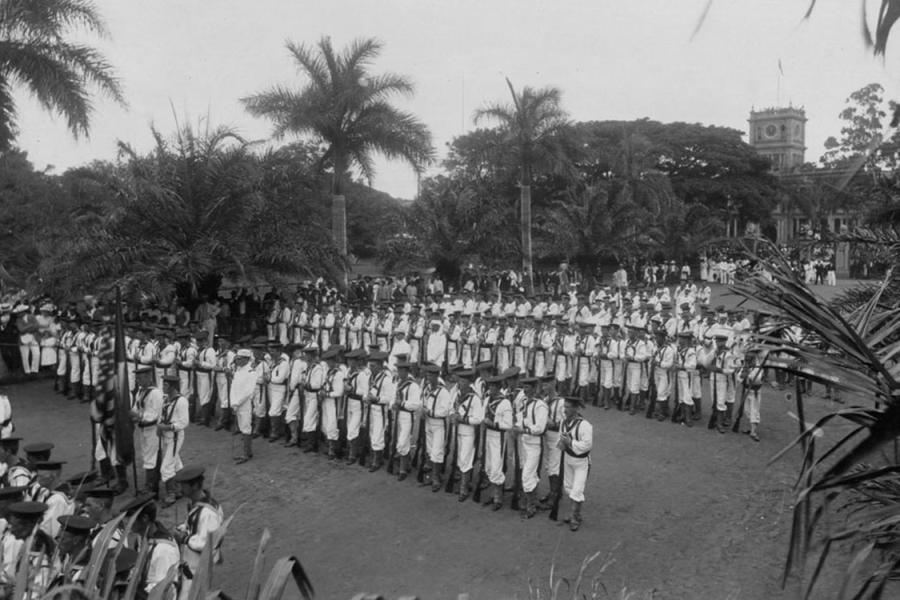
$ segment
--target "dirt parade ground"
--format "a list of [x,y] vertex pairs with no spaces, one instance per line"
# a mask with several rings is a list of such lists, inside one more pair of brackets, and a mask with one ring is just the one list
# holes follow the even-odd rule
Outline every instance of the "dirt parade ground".
[[[414,476],[401,483],[381,469],[378,473],[255,439],[253,461],[236,467],[231,456],[238,437],[195,425],[189,426],[182,455],[186,464],[205,464],[214,496],[223,504],[226,516],[241,507],[224,543],[224,564],[217,569],[217,584],[232,597],[244,594],[262,529],[271,530],[270,561],[289,554],[299,557],[320,598],[348,599],[358,592],[376,592],[389,597],[453,598],[467,592],[471,599],[529,598],[529,584],[544,587],[554,559],[558,575],[574,578],[583,558],[599,551],[602,555],[586,573],[591,577],[609,552],[614,560],[600,578],[612,598],[624,587],[660,599],[772,599],[789,597],[796,584],[783,591],[779,585],[786,548],[799,451],[793,451],[771,466],[767,461],[797,435],[796,407],[783,390],[764,387],[760,443],[738,433],[722,435],[706,428],[710,399],[704,398],[704,418],[692,428],[588,406],[584,413],[594,426],[594,447],[582,527],[576,534],[548,519],[546,511],[527,521],[509,507],[509,494],[500,512],[418,485]],[[27,441],[54,441],[54,457],[68,461],[63,472],[70,474],[89,468],[90,433],[87,406],[54,394],[50,380],[5,387],[12,402],[17,434]],[[817,388],[809,420],[834,406]],[[184,500],[161,514],[166,524],[185,517]],[[546,475],[542,474],[541,493],[546,489]]]
[[[252,462],[236,467],[231,459],[233,436],[198,426],[189,427],[183,456],[186,464],[205,464],[215,475],[212,492],[229,514],[241,506],[224,545],[225,563],[217,570],[218,585],[231,594],[243,595],[259,537],[265,527],[273,533],[269,556],[298,555],[322,598],[349,598],[361,590],[393,596],[412,593],[424,598],[453,598],[464,592],[474,599],[528,597],[528,580],[544,586],[556,551],[556,572],[572,578],[585,556],[601,551],[596,567],[610,551],[615,561],[601,577],[611,593],[624,586],[637,591],[657,590],[656,598],[731,598],[754,599],[789,597],[778,585],[790,521],[791,487],[799,453],[793,453],[768,468],[765,463],[797,433],[797,421],[790,416],[794,409],[781,390],[767,389],[764,396],[762,442],[754,443],[745,435],[707,431],[705,421],[691,429],[613,410],[588,408],[585,415],[594,424],[595,444],[582,528],[575,534],[547,519],[545,511],[528,521],[507,507],[496,513],[471,501],[459,503],[454,496],[419,486],[413,477],[401,483],[381,470],[377,473],[257,440]],[[72,473],[89,467],[90,433],[86,406],[54,395],[50,381],[9,387],[18,433],[27,440],[54,440],[56,457],[68,461],[65,472]],[[166,523],[186,515],[183,501],[162,514]]]

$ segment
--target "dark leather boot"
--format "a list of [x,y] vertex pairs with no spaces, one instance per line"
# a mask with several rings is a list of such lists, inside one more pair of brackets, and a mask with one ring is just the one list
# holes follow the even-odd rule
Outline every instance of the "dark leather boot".
[[152,494],[152,495],[155,500],[158,496],[159,473],[154,469],[145,469],[145,487],[144,492]]
[[347,457],[344,462],[348,465],[352,465],[357,461],[359,454],[359,437],[349,441],[348,444],[348,450]]
[[289,433],[289,437],[285,443],[285,447],[289,447],[298,445],[299,441],[299,421],[294,421],[287,424],[287,428]]
[[226,407],[225,407],[220,410],[218,421],[213,430],[218,431],[225,429],[229,426],[230,422],[230,417],[231,409]]
[[369,472],[375,472],[379,470],[382,466],[384,462],[383,457],[383,451],[372,451],[372,457],[371,466],[368,468]]
[[409,458],[408,454],[406,455],[402,455],[399,457],[398,476],[397,474],[398,481],[402,481],[406,479],[408,475],[409,469]]
[[127,479],[127,467],[124,465],[116,465],[115,468],[116,483],[115,490],[116,495],[119,495],[125,492],[129,486]]
[[278,415],[270,417],[271,429],[269,438],[269,442],[273,443],[279,440],[284,436],[283,417]]
[[460,480],[460,484],[458,496],[458,502],[464,502],[468,498],[471,492],[469,487],[469,483],[471,471],[467,472],[461,473]]
[[572,514],[568,520],[570,531],[574,532],[578,530],[582,522],[581,511],[581,507],[584,502],[576,502],[572,501]]
[[439,463],[434,463],[431,476],[431,492],[437,492],[441,489],[442,485],[442,469],[443,465]]

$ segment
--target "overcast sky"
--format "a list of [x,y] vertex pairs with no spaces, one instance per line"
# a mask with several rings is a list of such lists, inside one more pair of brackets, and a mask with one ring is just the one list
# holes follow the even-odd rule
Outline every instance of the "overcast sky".
[[[890,97],[900,99],[900,45],[889,46],[886,64],[868,54],[861,39],[859,2],[844,0],[820,0],[810,20],[802,20],[810,0],[715,0],[700,32],[690,40],[707,0],[455,0],[324,0],[317,2],[294,0],[95,0],[109,26],[112,38],[97,43],[118,71],[129,103],[127,110],[99,99],[89,140],[72,140],[62,120],[45,113],[22,91],[19,96],[20,145],[39,169],[53,164],[57,172],[96,159],[114,159],[116,140],[127,141],[142,151],[151,148],[150,123],[169,133],[174,130],[176,117],[196,123],[201,119],[230,126],[249,139],[265,139],[271,131],[269,124],[245,114],[238,99],[278,83],[299,85],[303,82],[284,48],[285,40],[311,43],[328,34],[339,47],[360,36],[381,38],[386,47],[374,70],[408,74],[416,84],[416,97],[398,103],[419,116],[430,128],[441,157],[448,141],[472,128],[472,112],[488,100],[508,100],[505,76],[518,87],[554,85],[562,89],[564,106],[575,120],[632,119],[646,117],[666,122],[682,121],[729,126],[746,131],[749,109],[779,105],[805,106],[807,113],[807,161],[820,157],[826,137],[840,134],[837,116],[850,92],[876,80],[884,85]],[[379,161],[374,187],[410,199],[416,192],[415,176],[404,164]],[[872,15],[881,0],[870,0]]]

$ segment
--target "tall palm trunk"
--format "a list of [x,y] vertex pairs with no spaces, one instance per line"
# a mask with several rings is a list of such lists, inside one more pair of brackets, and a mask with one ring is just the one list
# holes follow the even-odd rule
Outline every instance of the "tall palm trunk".
[[342,276],[340,283],[342,287],[345,293],[349,285],[347,268],[348,252],[346,223],[347,219],[346,212],[346,199],[342,192],[342,181],[344,170],[342,161],[335,159],[332,187],[332,235],[335,246],[343,262],[341,266]]
[[532,246],[532,239],[531,224],[532,220],[531,209],[531,186],[525,182],[531,182],[527,178],[522,184],[520,188],[520,220],[522,255],[522,269],[526,295],[530,298],[534,293],[533,281]]

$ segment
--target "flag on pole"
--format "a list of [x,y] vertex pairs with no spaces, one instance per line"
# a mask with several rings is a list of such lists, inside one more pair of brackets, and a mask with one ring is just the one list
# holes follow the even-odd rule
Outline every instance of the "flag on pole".
[[116,287],[116,306],[114,352],[114,375],[115,413],[115,431],[116,447],[120,464],[126,465],[131,464],[135,456],[133,423],[131,419],[131,396],[128,383],[123,316],[120,288]]
[[781,76],[784,76],[784,73],[781,59],[779,57],[778,62],[778,68]]

